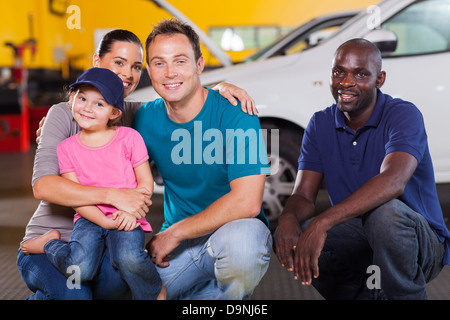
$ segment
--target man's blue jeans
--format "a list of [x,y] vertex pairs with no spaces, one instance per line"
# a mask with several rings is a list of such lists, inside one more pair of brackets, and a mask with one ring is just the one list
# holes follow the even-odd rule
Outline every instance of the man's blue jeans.
[[[443,266],[444,246],[440,241],[423,216],[414,211],[402,202],[396,199],[390,201],[361,217],[355,218],[328,231],[326,242],[319,259],[319,277],[312,282],[314,287],[327,299],[426,299],[426,284],[438,275]],[[374,273],[367,268],[372,265],[380,268],[381,290],[372,289],[367,285],[367,281]]]
[[272,243],[272,239],[269,229],[258,218],[237,220],[227,223],[212,234],[202,237],[183,241],[170,255],[169,266],[165,268],[157,267],[159,273],[167,290],[167,299],[242,299],[251,295],[254,289],[258,284],[267,270],[269,263]]
[[[49,260],[60,272],[69,277],[72,273],[68,267],[75,266],[80,272],[79,279],[83,282],[93,280],[98,272],[102,259],[105,248],[106,246],[108,250],[111,263],[118,270],[121,277],[129,286],[134,299],[144,300],[145,299],[155,299],[160,292],[162,283],[154,265],[144,248],[145,236],[143,230],[139,227],[131,231],[107,230],[83,218],[79,218],[75,223],[70,242],[68,243],[58,240],[52,240],[47,243],[44,248],[46,254]],[[105,247],[105,240],[107,244]]]

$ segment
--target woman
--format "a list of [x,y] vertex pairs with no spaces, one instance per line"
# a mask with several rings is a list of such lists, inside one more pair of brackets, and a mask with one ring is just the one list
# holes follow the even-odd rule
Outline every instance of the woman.
[[[138,218],[144,217],[151,203],[150,196],[145,189],[122,189],[91,187],[81,185],[59,176],[59,170],[56,147],[63,140],[75,134],[80,130],[65,102],[62,102],[51,107],[45,120],[35,158],[32,182],[35,199],[42,200],[26,227],[26,233],[22,243],[28,240],[41,235],[52,229],[56,229],[60,232],[62,241],[68,241],[73,227],[73,207],[101,204],[107,204],[132,214]],[[88,283],[76,283],[77,276],[67,278],[50,264],[45,255],[25,255],[19,250],[17,263],[20,274],[30,289],[36,293],[28,299],[123,299],[129,297],[129,289],[111,264],[106,250],[96,278]],[[143,47],[137,36],[127,30],[114,30],[104,36],[93,59],[93,66],[110,69],[122,79],[126,98],[137,87],[142,71]],[[229,84],[220,84],[218,88],[220,93],[233,103],[235,102],[234,95],[242,102],[243,110],[249,109],[249,113],[255,112],[253,100],[247,96],[246,92]],[[135,112],[143,103],[125,101],[121,125],[131,126]]]

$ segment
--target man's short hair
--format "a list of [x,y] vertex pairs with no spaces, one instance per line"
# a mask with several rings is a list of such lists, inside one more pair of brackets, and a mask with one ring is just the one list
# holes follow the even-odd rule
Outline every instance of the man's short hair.
[[158,23],[153,29],[146,41],[146,60],[149,64],[148,49],[154,39],[159,35],[164,35],[183,34],[188,38],[192,45],[194,51],[196,62],[202,55],[200,44],[199,37],[192,27],[185,23],[177,19],[173,18],[174,19],[164,20]]

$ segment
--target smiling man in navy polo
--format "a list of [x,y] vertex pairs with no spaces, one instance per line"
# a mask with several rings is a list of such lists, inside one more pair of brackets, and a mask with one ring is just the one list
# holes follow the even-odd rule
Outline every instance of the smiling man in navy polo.
[[[340,46],[335,54],[332,67],[330,89],[337,104],[314,114],[305,132],[299,159],[299,169],[295,188],[284,209],[275,238],[277,256],[282,265],[294,273],[294,277],[301,280],[303,285],[312,285],[327,299],[426,299],[426,283],[438,275],[444,264],[450,264],[450,234],[444,222],[441,208],[437,196],[432,163],[428,148],[427,137],[421,113],[412,103],[383,94],[380,90],[386,79],[386,73],[381,70],[381,55],[377,47],[368,41],[361,39],[353,39]],[[311,220],[315,212],[315,201],[323,177],[333,206]]]

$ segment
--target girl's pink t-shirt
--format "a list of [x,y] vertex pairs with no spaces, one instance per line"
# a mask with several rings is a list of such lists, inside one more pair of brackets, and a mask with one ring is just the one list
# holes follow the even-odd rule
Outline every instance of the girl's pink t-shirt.
[[[71,172],[75,172],[80,184],[90,186],[120,188],[137,188],[137,182],[134,169],[146,161],[148,161],[148,155],[146,147],[142,137],[136,130],[128,127],[115,127],[115,135],[107,144],[97,147],[90,147],[84,144],[79,138],[80,132],[62,141],[57,147],[57,152],[60,170],[60,174]],[[107,205],[96,205],[106,216],[110,217],[117,210],[115,207]],[[151,232],[152,228],[146,219],[143,218],[139,220],[141,228],[146,232]],[[77,212],[74,218],[74,222],[81,217]]]

